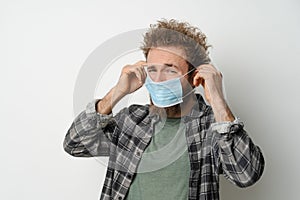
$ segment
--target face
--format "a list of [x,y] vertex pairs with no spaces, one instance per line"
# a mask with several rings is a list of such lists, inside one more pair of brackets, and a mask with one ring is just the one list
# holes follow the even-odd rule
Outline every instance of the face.
[[[155,82],[160,82],[170,80],[175,78],[182,77],[180,79],[183,91],[183,97],[190,92],[192,88],[189,79],[193,78],[191,74],[184,76],[188,71],[188,65],[186,61],[186,55],[184,50],[180,48],[172,47],[160,47],[158,48],[151,48],[148,53],[147,60],[147,65],[146,69],[147,71],[147,75]],[[181,111],[181,107],[178,104],[173,106],[165,108],[168,113],[178,113],[178,111]],[[185,97],[184,101],[187,99]]]
[[180,48],[176,47],[161,47],[157,48],[151,48],[148,54],[147,59],[147,70],[148,74],[153,81],[156,82],[160,82],[173,79],[181,76],[188,72],[188,65],[185,59],[186,55],[184,50]]

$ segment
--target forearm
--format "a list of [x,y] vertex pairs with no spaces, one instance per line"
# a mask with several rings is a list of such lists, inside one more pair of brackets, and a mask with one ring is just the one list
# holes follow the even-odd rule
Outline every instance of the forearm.
[[99,101],[98,102],[96,106],[96,111],[101,114],[108,114],[112,113],[112,111],[113,107],[127,94],[121,93],[123,92],[118,91],[117,87],[115,86],[106,94],[104,98]]
[[234,121],[235,118],[229,107],[227,103],[224,99],[219,98],[215,98],[211,103],[211,106],[213,110],[214,115],[216,122],[230,122]]

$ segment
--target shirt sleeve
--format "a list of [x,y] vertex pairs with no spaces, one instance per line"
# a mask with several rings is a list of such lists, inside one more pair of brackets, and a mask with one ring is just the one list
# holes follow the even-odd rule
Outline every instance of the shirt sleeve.
[[109,156],[109,149],[112,136],[116,124],[112,114],[106,115],[101,114],[97,112],[95,105],[100,100],[94,100],[86,106],[86,109],[79,114],[72,123],[70,128],[68,130],[63,143],[64,150],[68,153],[73,156],[80,157],[105,156]]
[[252,140],[244,129],[244,124],[237,117],[234,122],[229,122],[213,123],[211,128],[215,135],[217,136],[215,141],[214,150],[216,155],[218,159],[217,164],[220,171],[229,181],[236,185],[240,187],[246,187],[252,185],[259,180],[262,175],[264,168],[265,163],[263,155],[260,148],[254,144]]

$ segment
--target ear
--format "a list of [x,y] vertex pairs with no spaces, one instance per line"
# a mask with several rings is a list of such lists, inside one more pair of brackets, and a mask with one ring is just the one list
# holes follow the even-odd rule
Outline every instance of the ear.
[[197,73],[197,71],[195,70],[193,71],[192,72],[189,76],[188,80],[191,86],[195,87],[195,85],[193,83],[194,78]]

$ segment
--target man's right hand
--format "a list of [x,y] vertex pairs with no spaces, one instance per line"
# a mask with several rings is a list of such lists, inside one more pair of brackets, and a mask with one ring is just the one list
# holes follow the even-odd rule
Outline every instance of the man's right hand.
[[144,61],[140,61],[132,65],[127,65],[123,68],[117,84],[106,94],[104,98],[99,101],[96,107],[98,112],[102,114],[109,114],[111,113],[113,108],[122,98],[128,94],[132,93],[142,87],[145,81],[146,77],[147,76],[143,66],[147,63]]
[[115,87],[117,92],[121,93],[122,95],[126,95],[134,92],[143,86],[144,83],[147,76],[143,66],[147,63],[144,61],[140,61],[132,65],[127,65],[124,67],[123,68],[118,82],[116,86]]

